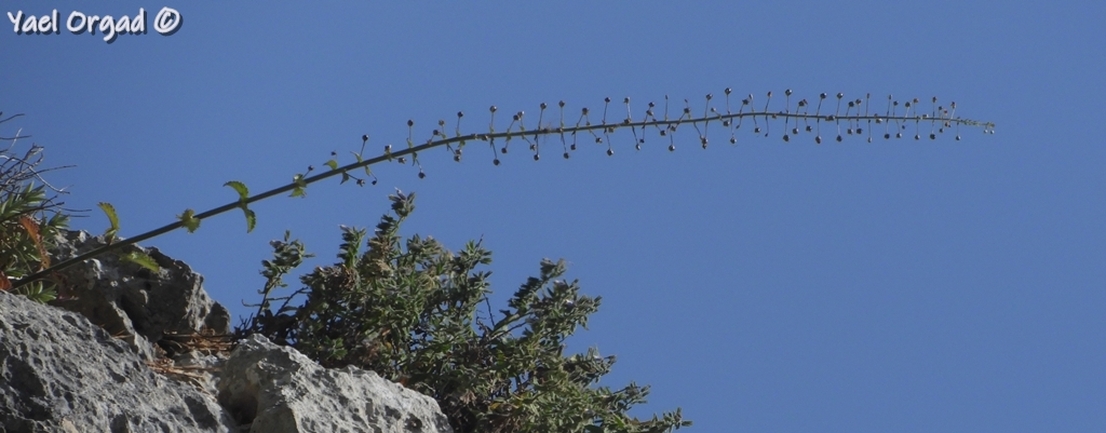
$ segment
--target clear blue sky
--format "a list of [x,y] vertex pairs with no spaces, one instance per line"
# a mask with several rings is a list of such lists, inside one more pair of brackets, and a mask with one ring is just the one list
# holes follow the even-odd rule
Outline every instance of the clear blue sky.
[[[210,294],[241,316],[261,285],[260,261],[270,257],[269,241],[289,229],[328,265],[337,251],[340,224],[373,227],[395,188],[418,193],[417,209],[404,234],[433,235],[455,250],[478,237],[495,253],[493,286],[502,300],[534,272],[542,257],[565,258],[587,294],[603,296],[603,307],[571,342],[576,351],[593,345],[620,360],[604,383],[616,387],[633,380],[654,386],[641,415],[681,406],[700,432],[1073,432],[1106,431],[1106,229],[1106,149],[1101,121],[1106,71],[1106,3],[1098,1],[766,2],[198,2],[177,0],[93,2],[4,0],[0,11],[40,15],[59,9],[61,35],[20,35],[0,24],[0,111],[27,115],[3,126],[5,135],[20,126],[45,148],[49,164],[77,166],[48,177],[69,189],[67,207],[92,210],[72,226],[101,233],[108,225],[95,203],[114,203],[126,237],[166,224],[185,208],[208,209],[236,199],[224,182],[239,179],[256,192],[285,183],[311,163],[320,168],[334,150],[347,159],[368,133],[371,152],[406,142],[408,118],[416,121],[417,140],[425,140],[436,121],[463,112],[470,133],[486,128],[488,106],[534,114],[541,102],[601,108],[603,97],[630,97],[638,109],[667,95],[700,104],[704,95],[732,87],[738,95],[790,89],[806,99],[823,92],[957,101],[959,115],[998,123],[996,135],[964,128],[962,138],[814,144],[809,134],[789,143],[743,131],[735,148],[717,134],[704,152],[691,132],[682,130],[673,154],[655,136],[637,153],[628,134],[615,135],[615,157],[589,143],[566,161],[551,153],[536,163],[519,146],[496,168],[486,147],[473,146],[459,165],[444,151],[422,154],[425,180],[411,166],[377,166],[378,186],[360,188],[328,181],[308,188],[308,199],[276,198],[255,204],[259,227],[248,235],[240,213],[206,220],[197,234],[173,233],[146,242],[202,272]],[[147,35],[121,35],[110,45],[99,34],[71,34],[63,22],[74,9],[90,15],[131,15],[147,9]],[[153,30],[156,13],[165,6],[179,10],[184,25],[166,37]]]

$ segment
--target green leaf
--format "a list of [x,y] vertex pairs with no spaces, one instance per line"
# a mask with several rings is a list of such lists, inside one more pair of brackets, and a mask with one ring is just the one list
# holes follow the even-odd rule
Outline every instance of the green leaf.
[[249,197],[248,189],[244,183],[237,181],[229,181],[223,185],[228,186],[234,189],[239,195],[239,200],[245,202]]
[[157,274],[160,270],[160,267],[152,257],[140,251],[133,251],[121,256],[122,260],[136,264]]
[[104,235],[107,239],[109,243],[114,240],[119,229],[119,222],[117,214],[114,208],[110,203],[104,202],[100,202],[98,205],[106,215],[109,221],[110,227],[105,233]]
[[195,213],[192,209],[186,209],[182,214],[177,216],[183,225],[188,231],[190,233],[194,232],[199,227],[201,220],[194,217]]
[[290,197],[304,197],[307,195],[305,193],[306,183],[302,174],[296,174],[293,179],[295,186],[292,193],[291,193]]
[[343,172],[342,175],[342,179],[340,183],[343,184],[346,182],[350,179],[350,177],[347,173]]
[[[358,164],[363,163],[363,159],[361,155],[356,153],[353,153],[356,159]],[[371,170],[367,164],[363,166],[365,172],[367,176],[372,176]],[[388,156],[390,162],[391,158],[390,148],[386,148],[385,151]]]
[[256,222],[256,216],[254,211],[244,208],[243,209],[245,214],[247,225],[247,233],[251,232],[255,228]]
[[252,210],[248,209],[248,205],[247,201],[249,198],[248,188],[242,182],[236,181],[230,181],[223,185],[225,186],[229,186],[239,193],[239,206],[245,214],[247,225],[247,233],[252,232],[256,224],[256,215]]
[[338,162],[332,159],[326,162],[327,167],[328,166],[333,170],[337,170],[338,168]]

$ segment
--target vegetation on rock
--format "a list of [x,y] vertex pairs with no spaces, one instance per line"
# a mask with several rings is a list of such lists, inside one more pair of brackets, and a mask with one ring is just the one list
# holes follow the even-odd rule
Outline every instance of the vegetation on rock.
[[286,285],[281,278],[309,257],[300,241],[273,241],[274,259],[265,261],[261,273],[267,280],[257,312],[236,330],[240,336],[259,332],[278,344],[290,345],[327,367],[358,366],[436,398],[457,432],[667,432],[689,424],[678,409],[641,421],[626,414],[631,407],[644,402],[649,388],[632,383],[618,390],[595,385],[616,361],[613,356],[601,357],[594,348],[583,354],[565,355],[565,340],[598,309],[600,298],[581,295],[577,282],[564,280],[565,262],[542,260],[538,277],[531,277],[512,295],[505,308],[493,314],[488,298],[490,273],[477,268],[491,263],[491,254],[477,242],[470,242],[456,255],[432,238],[415,236],[403,241],[398,234],[401,223],[414,210],[413,194],[390,195],[392,215],[385,214],[370,237],[366,230],[344,227],[337,264],[318,268],[301,278],[303,287],[288,296],[274,297],[272,290]]

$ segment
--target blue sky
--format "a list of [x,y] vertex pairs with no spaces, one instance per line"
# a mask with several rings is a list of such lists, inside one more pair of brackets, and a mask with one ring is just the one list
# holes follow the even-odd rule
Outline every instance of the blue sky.
[[[3,126],[5,135],[20,127],[46,149],[47,163],[77,167],[51,173],[51,182],[68,187],[67,207],[92,210],[72,226],[100,233],[108,226],[95,203],[112,202],[121,216],[123,237],[159,227],[187,208],[205,210],[236,199],[224,182],[239,179],[256,192],[283,184],[311,163],[318,169],[334,150],[348,160],[368,133],[370,152],[406,142],[408,118],[415,121],[416,140],[425,140],[437,121],[465,111],[465,132],[484,131],[488,106],[536,114],[540,102],[601,109],[603,97],[630,97],[639,109],[666,96],[700,106],[704,95],[732,87],[737,95],[794,92],[812,100],[821,92],[957,101],[959,116],[997,122],[996,135],[962,128],[963,139],[847,141],[817,145],[809,134],[788,143],[741,129],[736,147],[714,134],[710,148],[700,149],[693,131],[681,130],[671,154],[655,136],[638,152],[625,132],[614,136],[614,157],[605,156],[606,146],[584,145],[568,161],[552,155],[536,162],[519,146],[494,167],[490,149],[472,146],[458,165],[445,150],[420,155],[427,178],[410,166],[377,166],[378,186],[360,188],[328,181],[308,187],[306,199],[276,198],[257,203],[258,227],[247,235],[240,213],[211,218],[195,234],[173,233],[144,242],[186,262],[206,277],[206,290],[240,316],[264,281],[257,272],[271,251],[267,242],[290,230],[320,257],[312,265],[329,264],[338,250],[340,224],[373,227],[395,188],[417,192],[417,208],[404,233],[431,235],[455,249],[478,237],[494,252],[493,285],[501,301],[538,269],[542,257],[564,258],[587,294],[603,296],[603,307],[570,343],[579,352],[592,345],[620,359],[603,384],[648,383],[654,388],[640,416],[681,406],[697,431],[961,432],[1098,431],[1106,429],[1106,320],[1105,144],[1099,127],[1106,72],[1106,4],[1091,1],[775,2],[289,2],[5,1],[1,12],[131,16],[144,7],[149,32],[105,43],[100,32],[20,35],[0,24],[0,111],[26,115]],[[151,26],[163,6],[178,10],[184,22],[175,34],[162,37]]]

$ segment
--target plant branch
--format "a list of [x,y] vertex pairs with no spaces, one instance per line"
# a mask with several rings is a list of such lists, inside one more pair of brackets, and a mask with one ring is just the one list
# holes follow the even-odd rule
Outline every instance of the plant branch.
[[[706,147],[705,131],[711,122],[719,122],[732,132],[742,126],[733,122],[747,117],[769,119],[783,118],[790,123],[793,119],[797,128],[799,121],[831,122],[840,126],[840,122],[846,122],[851,127],[863,121],[888,124],[895,122],[897,128],[905,128],[905,122],[929,122],[932,127],[939,127],[942,133],[945,128],[964,126],[984,128],[984,132],[993,133],[996,124],[955,117],[955,102],[950,105],[951,112],[943,107],[933,107],[930,114],[919,114],[918,99],[913,99],[914,110],[911,114],[911,101],[905,102],[906,112],[900,115],[893,111],[890,100],[885,114],[860,113],[861,99],[848,102],[850,111],[856,103],[856,115],[847,111],[844,115],[800,112],[798,108],[809,107],[805,100],[799,101],[794,110],[789,106],[783,111],[770,111],[767,102],[762,111],[751,110],[732,113],[729,106],[730,89],[726,89],[727,108],[725,114],[709,106],[711,95],[707,96],[708,105],[702,117],[690,116],[690,108],[685,108],[679,118],[669,120],[666,106],[663,120],[658,118],[652,113],[653,103],[643,120],[633,121],[628,117],[619,123],[608,123],[605,114],[601,123],[593,124],[587,119],[588,109],[584,108],[576,126],[564,126],[563,103],[560,126],[525,129],[522,125],[522,111],[515,115],[507,131],[494,132],[494,123],[489,126],[489,133],[471,133],[447,138],[444,132],[436,130],[433,137],[444,137],[437,140],[431,139],[420,145],[415,145],[408,137],[408,148],[392,152],[389,145],[382,155],[341,166],[313,176],[297,178],[294,182],[214,208],[192,216],[192,221],[205,219],[231,210],[244,208],[248,204],[284,193],[297,191],[310,184],[382,162],[411,155],[417,164],[417,153],[430,149],[455,144],[462,146],[471,141],[484,141],[493,143],[497,139],[523,138],[536,150],[536,142],[529,141],[541,136],[575,134],[582,132],[594,133],[601,129],[605,138],[619,128],[631,128],[637,138],[638,127],[644,135],[645,127],[656,127],[664,135],[672,136],[679,125],[692,124],[698,131],[700,123],[704,127],[700,133],[701,144]],[[127,239],[116,241],[78,256],[59,262],[48,268],[25,277],[12,284],[17,288],[96,256],[161,235],[186,226],[184,221],[178,221]],[[742,101],[742,109],[751,104],[752,95]],[[629,117],[629,98],[624,100]],[[455,152],[455,159],[459,161],[460,147]],[[458,112],[458,122],[464,114]],[[597,134],[596,142],[603,141]],[[495,106],[491,110],[494,120]],[[542,114],[547,105],[542,104]],[[842,94],[837,94],[838,103]],[[785,131],[784,140],[789,139]],[[409,129],[414,122],[408,122]],[[930,138],[935,138],[935,134],[931,133]],[[821,99],[827,98],[823,92]],[[819,134],[817,142],[822,142]],[[609,148],[608,154],[614,154]],[[517,123],[518,128],[512,131]],[[438,123],[444,126],[444,121]]]

